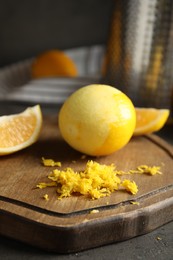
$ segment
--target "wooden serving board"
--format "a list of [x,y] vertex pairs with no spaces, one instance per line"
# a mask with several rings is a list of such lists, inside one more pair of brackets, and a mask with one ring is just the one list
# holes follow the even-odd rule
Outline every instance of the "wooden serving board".
[[[40,138],[37,143],[24,150],[11,155],[5,156],[0,158],[0,234],[10,237],[47,250],[62,253],[74,252],[99,246],[114,242],[121,241],[149,232],[166,223],[173,220],[173,148],[161,139],[154,135],[143,137],[134,137],[124,148],[113,154],[108,156],[97,158],[86,157],[85,159],[81,159],[81,154],[75,151],[66,144],[60,137],[58,130],[56,117],[44,119],[43,129]],[[142,164],[161,166],[162,175],[158,174],[154,176],[144,175],[136,175],[130,176],[138,185],[139,191],[135,196],[123,191],[116,191],[109,196],[98,200],[92,200],[84,196],[77,195],[59,200],[57,198],[56,188],[36,189],[37,183],[47,181],[47,176],[53,168],[44,167],[41,162],[42,157],[54,159],[56,161],[61,161],[63,169],[69,166],[77,170],[83,170],[88,159],[92,159],[103,164],[109,164],[114,163],[118,169],[125,170],[133,169]],[[46,192],[50,198],[47,202],[43,197]],[[97,209],[99,212],[91,214],[92,209]],[[131,204],[132,200],[140,204]]]

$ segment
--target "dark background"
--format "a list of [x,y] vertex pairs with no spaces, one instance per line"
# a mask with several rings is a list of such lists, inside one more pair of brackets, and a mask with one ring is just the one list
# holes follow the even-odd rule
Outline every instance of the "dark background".
[[108,36],[110,23],[114,0],[37,0],[33,1],[29,0],[17,0],[13,1],[9,0],[0,0],[0,67],[28,58],[32,57],[45,50],[57,48],[62,50],[84,46],[89,46],[97,44],[106,44]]

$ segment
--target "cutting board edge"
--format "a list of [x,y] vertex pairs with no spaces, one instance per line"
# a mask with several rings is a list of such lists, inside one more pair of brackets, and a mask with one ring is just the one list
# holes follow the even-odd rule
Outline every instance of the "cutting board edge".
[[61,253],[69,253],[76,252],[108,244],[122,241],[144,234],[148,233],[173,220],[172,212],[173,210],[173,197],[165,199],[163,208],[163,201],[156,203],[153,207],[153,205],[147,207],[142,210],[137,209],[132,212],[108,217],[102,220],[98,219],[92,220],[88,222],[79,223],[76,225],[62,227],[58,227],[41,223],[39,223],[6,211],[0,210],[0,217],[1,221],[0,228],[0,234],[36,247],[49,251]]

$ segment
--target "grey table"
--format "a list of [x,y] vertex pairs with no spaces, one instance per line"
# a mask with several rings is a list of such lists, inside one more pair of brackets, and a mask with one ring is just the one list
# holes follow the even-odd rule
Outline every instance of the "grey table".
[[[49,260],[58,259],[69,259],[67,260],[80,259],[82,260],[87,259],[120,259],[118,260],[144,259],[173,260],[173,221],[157,229],[150,233],[122,242],[104,246],[77,253],[72,254],[62,255],[44,251],[5,237],[0,236],[0,259],[4,260],[5,259],[28,259],[26,260],[33,259],[31,260],[40,259],[51,259]],[[1,102],[0,107],[0,115],[14,113],[21,111],[26,107],[26,104],[10,104]],[[173,144],[173,125],[167,125],[157,134],[171,144]],[[57,113],[59,108],[54,106],[44,106],[42,108],[44,114]]]

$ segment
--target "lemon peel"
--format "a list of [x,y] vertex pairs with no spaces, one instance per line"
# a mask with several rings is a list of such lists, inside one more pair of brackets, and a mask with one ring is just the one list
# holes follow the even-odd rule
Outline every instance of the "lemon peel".
[[59,128],[63,139],[72,147],[81,153],[93,156],[102,156],[110,154],[120,149],[126,145],[132,137],[136,123],[136,114],[134,106],[131,100],[122,92],[114,87],[102,84],[93,84],[81,88],[76,91],[65,101],[60,110],[58,118]]

